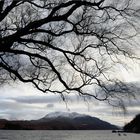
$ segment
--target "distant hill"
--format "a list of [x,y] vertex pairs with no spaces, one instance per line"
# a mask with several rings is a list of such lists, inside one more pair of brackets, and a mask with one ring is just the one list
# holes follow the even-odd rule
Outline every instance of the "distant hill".
[[56,112],[48,114],[46,116],[38,120],[26,121],[14,121],[0,120],[0,129],[6,129],[27,130],[107,130],[118,129],[116,126],[104,121],[99,119],[95,117],[92,117],[88,115],[76,113],[75,112],[71,113],[61,112]]
[[124,131],[129,132],[140,133],[140,114],[138,114],[133,120],[124,126]]

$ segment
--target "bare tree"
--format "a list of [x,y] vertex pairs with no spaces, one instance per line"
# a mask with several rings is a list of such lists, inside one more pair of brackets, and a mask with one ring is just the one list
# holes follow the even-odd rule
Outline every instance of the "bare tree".
[[[85,97],[92,97],[101,101],[108,101],[110,104],[122,106],[122,98],[128,96],[133,95],[129,87],[119,79],[113,71],[118,65],[124,66],[124,59],[130,58],[133,59],[139,59],[135,52],[136,46],[137,48],[136,38],[139,32],[139,25],[140,11],[136,5],[139,0],[62,0],[0,0],[0,80],[1,84],[11,80],[19,80],[26,83],[31,83],[39,90],[46,93],[48,92],[59,93],[65,101],[64,94],[76,93]],[[118,102],[113,102],[117,100]]]

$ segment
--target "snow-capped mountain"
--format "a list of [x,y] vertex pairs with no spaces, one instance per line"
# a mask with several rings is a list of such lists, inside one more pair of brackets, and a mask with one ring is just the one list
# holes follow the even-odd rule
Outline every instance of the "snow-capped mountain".
[[64,112],[54,112],[48,114],[44,117],[38,120],[24,121],[12,121],[4,120],[6,121],[1,120],[0,123],[0,129],[14,129],[19,130],[17,129],[23,130],[21,129],[27,130],[25,129],[36,130],[108,130],[117,129],[117,127],[109,123],[99,119],[98,118],[87,115],[77,113],[73,112],[72,113]]
[[72,119],[79,117],[84,117],[88,115],[81,114],[74,112],[71,113],[67,112],[53,112],[48,114],[43,118],[46,119],[54,119],[59,117],[63,117],[67,118]]
[[117,127],[109,123],[99,119],[100,118],[93,117],[88,115],[76,113],[77,112],[68,113],[70,112],[53,112],[48,114],[44,117],[40,119],[40,122],[45,122],[52,128],[57,130],[57,129],[61,130],[60,129],[66,130],[65,129],[84,130],[104,130],[117,129]]

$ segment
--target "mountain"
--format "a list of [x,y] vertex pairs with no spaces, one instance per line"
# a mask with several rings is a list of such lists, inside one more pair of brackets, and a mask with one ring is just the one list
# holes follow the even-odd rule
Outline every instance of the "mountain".
[[135,115],[137,116],[131,121],[127,124],[125,125],[123,129],[125,130],[123,131],[129,132],[140,133],[140,114],[137,114],[139,115]]
[[118,129],[116,126],[104,121],[99,119],[95,117],[92,117],[88,115],[76,113],[75,112],[71,113],[63,112],[54,112],[48,114],[44,117],[38,120],[26,121],[11,121],[3,120],[5,121],[0,121],[0,129],[23,129],[28,130],[26,129],[35,130],[107,130]]
[[48,122],[50,126],[51,125],[54,129],[65,129],[65,128],[70,129],[83,130],[81,129],[87,130],[91,129],[92,130],[104,130],[117,129],[117,127],[107,122],[101,120],[95,117],[92,117],[88,115],[76,113],[75,112],[71,113],[63,112],[55,112],[48,114],[44,117],[41,119],[39,120],[41,121]]

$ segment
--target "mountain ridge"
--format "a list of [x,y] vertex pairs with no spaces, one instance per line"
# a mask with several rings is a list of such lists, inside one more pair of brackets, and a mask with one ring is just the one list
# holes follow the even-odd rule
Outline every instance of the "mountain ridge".
[[126,132],[139,133],[140,133],[140,114],[137,114],[131,121],[124,126],[123,130]]
[[0,119],[0,129],[3,129],[24,130],[22,129],[27,130],[111,130],[118,129],[116,126],[109,123],[105,121],[101,120],[98,118],[90,116],[85,114],[81,114],[74,112],[70,113],[64,112],[54,112],[48,114],[42,118],[38,120],[24,121],[7,121],[9,120],[1,121]]

